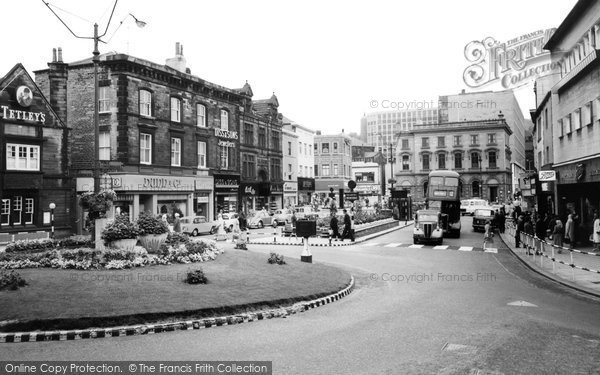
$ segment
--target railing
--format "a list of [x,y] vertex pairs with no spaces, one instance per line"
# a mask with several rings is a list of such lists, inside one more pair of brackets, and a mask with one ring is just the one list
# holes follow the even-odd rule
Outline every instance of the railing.
[[[534,235],[521,232],[519,238],[526,255],[532,255],[535,262],[539,256],[540,267],[544,268],[544,258],[552,262],[552,272],[556,273],[556,263],[570,267],[573,271],[575,269],[600,274],[600,269],[596,269],[575,264],[573,254],[580,254],[589,256],[600,257],[600,253],[596,253],[559,246],[541,239]],[[508,236],[508,242],[515,244],[515,239],[516,229],[513,224],[507,223],[506,228],[506,232]],[[557,258],[556,254],[562,254],[563,251],[568,252],[570,260],[568,262]],[[575,276],[572,272],[572,279],[574,280]]]

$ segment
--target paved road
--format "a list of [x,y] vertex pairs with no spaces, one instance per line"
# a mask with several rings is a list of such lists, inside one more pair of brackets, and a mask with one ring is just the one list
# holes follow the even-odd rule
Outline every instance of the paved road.
[[[479,252],[425,248],[419,249],[388,245],[411,242],[412,228],[407,228],[372,240],[361,246],[313,249],[314,260],[334,264],[349,270],[356,276],[357,288],[348,298],[292,317],[198,331],[184,331],[153,335],[67,342],[0,344],[0,359],[139,360],[272,360],[276,374],[388,374],[411,373],[473,374],[600,373],[600,302],[572,292],[534,275],[524,267],[504,248],[500,247],[497,254]],[[447,245],[480,247],[482,234],[470,232],[470,218],[464,217],[462,238],[444,240]],[[255,246],[249,250],[266,253],[275,250],[288,256],[299,257],[299,247]]]

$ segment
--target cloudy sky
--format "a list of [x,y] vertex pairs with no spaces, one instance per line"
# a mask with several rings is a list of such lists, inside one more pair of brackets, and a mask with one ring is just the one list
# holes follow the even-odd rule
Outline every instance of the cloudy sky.
[[[119,0],[105,40],[111,42],[99,45],[101,52],[118,51],[160,63],[173,56],[176,42],[181,42],[192,73],[206,80],[231,88],[241,87],[246,80],[252,85],[256,99],[268,98],[274,91],[279,99],[281,112],[300,123],[327,132],[358,131],[362,114],[373,110],[371,100],[412,101],[437,100],[438,95],[457,93],[467,88],[461,76],[468,65],[463,53],[467,43],[489,37],[504,41],[538,30],[557,27],[577,1],[507,0],[500,3],[476,0],[436,1],[324,1],[308,0],[291,2],[260,0],[249,1],[135,0]],[[62,47],[65,62],[91,57],[92,41],[75,39],[41,0],[3,1],[1,74],[5,74],[15,63],[22,62],[30,72],[47,67],[53,47]],[[115,0],[49,0],[50,5],[78,35],[92,36],[94,22],[98,22],[103,32]],[[534,106],[532,88],[528,86],[518,90],[517,95],[524,110]],[[146,22],[146,28],[138,28],[129,13]]]

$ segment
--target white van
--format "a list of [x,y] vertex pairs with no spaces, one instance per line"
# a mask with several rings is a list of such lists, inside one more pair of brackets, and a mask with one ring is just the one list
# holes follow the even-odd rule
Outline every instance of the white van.
[[461,200],[461,208],[460,206],[461,215],[468,215],[473,216],[476,209],[477,210],[478,209],[489,208],[488,202],[482,199],[468,199],[466,200]]

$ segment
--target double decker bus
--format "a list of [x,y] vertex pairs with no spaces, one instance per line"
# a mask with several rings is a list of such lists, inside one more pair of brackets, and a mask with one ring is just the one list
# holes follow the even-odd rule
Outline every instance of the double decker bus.
[[428,183],[426,199],[426,204],[427,208],[439,211],[441,213],[442,225],[444,236],[449,235],[459,238],[461,229],[460,194],[461,189],[459,175],[457,172],[445,170],[437,170],[429,172]]

